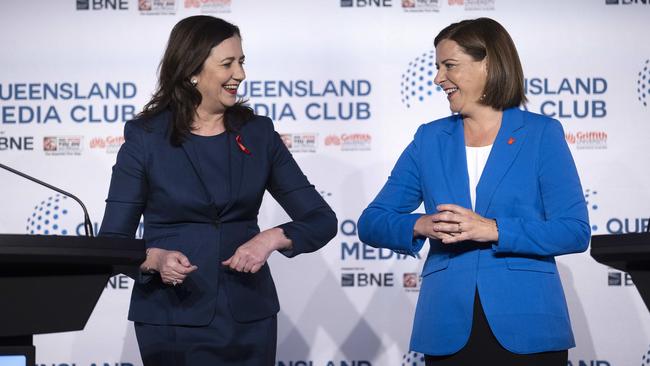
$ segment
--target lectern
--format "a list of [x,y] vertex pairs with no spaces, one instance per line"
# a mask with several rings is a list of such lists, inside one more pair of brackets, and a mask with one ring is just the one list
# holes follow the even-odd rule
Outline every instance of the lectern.
[[591,238],[591,256],[598,262],[628,273],[629,273],[633,281],[648,309],[650,310],[650,233],[632,233],[628,234],[596,235]]
[[35,349],[33,345],[33,335],[37,334],[79,330],[83,329],[109,278],[115,274],[122,273],[132,276],[145,258],[145,249],[143,240],[98,237],[48,236],[0,234],[0,355],[12,355],[25,358],[25,365],[35,365]]

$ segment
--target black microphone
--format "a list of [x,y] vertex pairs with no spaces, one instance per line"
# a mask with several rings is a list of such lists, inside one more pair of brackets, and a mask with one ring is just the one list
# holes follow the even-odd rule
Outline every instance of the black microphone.
[[85,236],[90,237],[94,237],[93,229],[92,224],[85,206],[81,200],[72,194],[61,189],[53,186],[47,183],[16,170],[5,165],[0,163],[0,168],[4,169],[10,172],[32,181],[64,195],[69,197],[73,199],[82,207],[84,214],[84,224]]

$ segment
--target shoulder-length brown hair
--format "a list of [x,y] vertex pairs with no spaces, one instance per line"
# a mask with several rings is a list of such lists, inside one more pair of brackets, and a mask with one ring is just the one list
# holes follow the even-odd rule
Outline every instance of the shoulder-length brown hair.
[[[202,99],[200,92],[190,82],[191,77],[199,73],[212,48],[229,38],[235,36],[241,37],[239,28],[233,24],[218,18],[200,15],[183,19],[176,24],[171,32],[164,55],[160,63],[157,89],[138,117],[147,118],[168,110],[172,115],[170,134],[170,140],[173,145],[179,146],[190,133],[196,110]],[[227,131],[235,131],[254,116],[253,110],[240,100],[233,106],[227,108],[224,114],[224,124]]]
[[509,34],[501,24],[489,18],[478,18],[471,20],[465,20],[450,25],[445,28],[436,36],[434,43],[436,47],[443,40],[447,39],[455,41],[462,49],[476,61],[480,61],[487,57],[487,80],[480,103],[487,105],[499,110],[521,106],[527,102],[524,90],[524,78],[521,63],[515,46]]

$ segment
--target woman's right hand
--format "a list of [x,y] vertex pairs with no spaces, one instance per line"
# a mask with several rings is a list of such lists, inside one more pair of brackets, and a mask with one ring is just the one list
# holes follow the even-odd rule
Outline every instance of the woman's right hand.
[[198,268],[196,265],[192,265],[187,257],[182,253],[178,251],[172,251],[159,248],[149,248],[147,251],[147,259],[141,264],[140,268],[145,272],[155,271],[159,273],[163,283],[175,286],[183,282],[190,273],[194,272]]
[[414,237],[424,237],[432,239],[438,239],[440,240],[452,238],[455,234],[450,232],[436,231],[434,225],[439,223],[433,220],[433,215],[423,215],[419,217],[415,224],[414,229]]

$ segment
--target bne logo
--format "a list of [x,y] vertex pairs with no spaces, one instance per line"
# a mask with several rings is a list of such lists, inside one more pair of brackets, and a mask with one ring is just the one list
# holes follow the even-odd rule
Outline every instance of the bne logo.
[[627,287],[630,286],[634,286],[632,278],[630,274],[618,271],[616,272],[608,272],[608,286],[623,286]]
[[34,151],[33,142],[33,136],[29,136],[11,137],[0,136],[0,151],[12,150],[17,151]]
[[76,9],[79,10],[128,10],[128,0],[76,0]]
[[356,272],[351,273],[342,273],[341,278],[341,287],[394,287],[395,282],[394,273],[386,272],[388,273],[376,273]]
[[392,7],[392,0],[341,0],[340,7],[372,7],[376,8],[383,7]]

